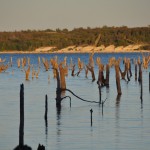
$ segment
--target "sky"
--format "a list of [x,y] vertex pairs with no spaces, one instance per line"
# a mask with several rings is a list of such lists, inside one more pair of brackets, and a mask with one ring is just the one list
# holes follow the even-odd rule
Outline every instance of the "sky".
[[66,29],[71,30],[75,28],[83,27],[84,28],[91,27],[91,28],[107,26],[114,26],[118,27],[120,26],[137,27],[141,27],[150,25],[150,0],[0,0],[0,31],[12,31],[29,30],[27,29],[34,30],[39,30],[52,29],[54,30],[58,28],[61,29]]

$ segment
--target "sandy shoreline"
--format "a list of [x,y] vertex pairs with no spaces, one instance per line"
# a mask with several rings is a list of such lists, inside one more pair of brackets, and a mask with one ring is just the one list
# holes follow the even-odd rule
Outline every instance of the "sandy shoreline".
[[[71,52],[56,52],[58,51],[52,52],[42,52],[28,51],[2,51],[4,52],[0,52],[0,54],[77,54],[81,53],[82,54],[86,53],[90,53],[93,51],[89,52],[84,51],[82,52],[75,52],[77,51]],[[97,51],[93,53],[150,53],[150,50],[137,50],[135,51],[103,51],[97,52]]]
[[[88,46],[77,46],[79,47],[74,46],[70,46],[59,50],[55,50],[54,47],[42,47],[37,49],[33,51],[15,51],[17,50],[13,51],[13,50],[8,51],[4,51],[0,52],[0,54],[63,54],[68,53],[72,54],[81,53],[93,53],[91,52],[98,53],[149,53],[150,51],[150,50],[143,50],[138,47],[138,45],[131,45],[124,47],[122,46],[116,47],[113,45],[107,46],[109,47],[104,47],[103,45],[98,47],[95,47],[90,45]],[[139,49],[134,49],[137,48]]]

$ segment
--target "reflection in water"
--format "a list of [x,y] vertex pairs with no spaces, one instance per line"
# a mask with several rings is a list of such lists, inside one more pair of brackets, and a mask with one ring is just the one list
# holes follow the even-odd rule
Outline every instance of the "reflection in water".
[[45,122],[45,130],[46,142],[46,146],[47,148],[47,144],[48,134],[48,122],[46,117]]
[[61,134],[60,126],[61,124],[61,106],[57,107],[57,132],[58,138]]
[[121,95],[118,94],[116,98],[116,108],[118,108],[120,104]]
[[140,90],[141,94],[140,96],[141,102],[141,109],[143,109],[143,84],[141,80],[140,86],[141,85],[140,89],[141,87],[141,92]]
[[143,98],[141,98],[141,110],[143,110]]
[[66,91],[62,91],[61,94],[61,96],[62,98],[66,96],[66,94],[65,96]]
[[120,138],[119,140],[120,134],[120,126],[119,122],[120,116],[120,110],[119,109],[120,105],[121,95],[117,95],[116,100],[116,112],[115,117],[116,115],[116,122],[115,120],[116,124],[116,146],[118,145]]
[[106,97],[109,98],[109,87],[106,87]]

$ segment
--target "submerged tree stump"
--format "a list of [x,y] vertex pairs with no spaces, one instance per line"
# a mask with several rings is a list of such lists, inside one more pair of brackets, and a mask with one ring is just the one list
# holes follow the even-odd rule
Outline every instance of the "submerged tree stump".
[[103,64],[99,64],[99,72],[98,79],[97,83],[102,86],[106,85],[105,84],[104,73],[103,74],[104,69],[104,65]]
[[138,81],[141,82],[142,80],[142,73],[141,62],[139,65],[139,72]]
[[109,68],[109,64],[107,64],[106,67],[106,78],[105,83],[106,87],[109,87],[109,75],[110,73]]
[[19,147],[22,148],[24,144],[24,86],[22,83],[20,86],[20,120],[19,135]]
[[135,81],[137,81],[137,60],[135,63]]
[[86,65],[87,69],[91,72],[92,78],[92,82],[96,81],[95,80],[95,78],[94,67],[89,67],[91,66]]
[[56,96],[56,107],[61,107],[61,92],[60,83],[60,79],[58,69],[55,69],[56,73],[57,83]]
[[116,83],[117,91],[118,95],[121,95],[122,94],[121,89],[120,81],[119,68],[119,62],[117,61],[116,60],[115,65],[116,79]]
[[32,150],[32,148],[26,145],[24,145],[24,86],[22,83],[20,86],[20,119],[19,134],[19,145],[15,148],[13,149],[16,150]]

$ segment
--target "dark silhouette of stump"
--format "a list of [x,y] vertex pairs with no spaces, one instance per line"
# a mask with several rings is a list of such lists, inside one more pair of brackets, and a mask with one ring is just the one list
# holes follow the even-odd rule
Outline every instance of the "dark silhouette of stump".
[[138,81],[141,82],[142,80],[142,71],[141,64],[139,64],[139,72]]
[[22,83],[20,86],[20,119],[19,134],[19,145],[13,150],[32,150],[32,148],[26,145],[24,145],[24,86]]
[[47,119],[48,107],[48,98],[46,94],[45,99],[45,114],[44,117],[46,121]]
[[39,144],[37,150],[45,150],[45,146]]
[[24,144],[24,86],[22,83],[20,86],[20,120],[19,135],[19,147],[22,148]]
[[93,110],[92,109],[90,110],[91,116],[91,127],[93,123],[92,116]]
[[137,63],[135,63],[135,81],[137,81]]
[[98,84],[99,92],[99,106],[101,103],[101,86],[102,85]]
[[45,121],[45,133],[47,136],[48,128],[48,123],[47,119],[48,107],[48,96],[46,94],[45,99],[45,113],[44,117]]

